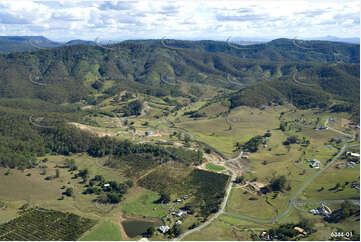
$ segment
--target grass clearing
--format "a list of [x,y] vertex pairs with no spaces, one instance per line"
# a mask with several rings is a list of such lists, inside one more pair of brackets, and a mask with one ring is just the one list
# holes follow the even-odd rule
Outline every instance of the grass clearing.
[[206,164],[206,168],[210,170],[217,171],[222,171],[226,169],[222,166],[218,165],[217,165],[209,162]]
[[119,229],[118,225],[110,221],[104,221],[86,234],[79,240],[82,241],[122,241],[123,239],[121,231]]
[[125,201],[126,204],[122,206],[122,211],[127,214],[133,215],[137,215],[151,217],[161,217],[165,216],[168,212],[159,204],[153,202],[157,201],[160,197],[161,196],[157,193],[146,189],[140,189],[140,190],[135,196],[130,199]]

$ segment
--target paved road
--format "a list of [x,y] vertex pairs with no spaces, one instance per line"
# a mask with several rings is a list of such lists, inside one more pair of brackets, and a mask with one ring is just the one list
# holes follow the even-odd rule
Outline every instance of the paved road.
[[[186,236],[194,232],[199,231],[203,228],[207,226],[219,216],[219,215],[224,214],[230,216],[236,217],[241,219],[251,221],[257,223],[275,223],[284,217],[291,209],[295,202],[298,195],[316,178],[327,169],[334,164],[334,163],[345,151],[347,147],[347,143],[351,142],[356,138],[352,135],[352,139],[346,143],[344,145],[336,155],[332,159],[330,162],[302,184],[302,185],[294,194],[289,202],[287,209],[280,215],[273,219],[259,219],[242,215],[230,213],[228,212],[224,212],[230,193],[232,186],[232,182],[235,178],[235,173],[230,168],[226,167],[226,169],[232,172],[232,179],[228,186],[225,198],[221,205],[221,209],[210,219],[198,227],[197,227],[182,234],[178,237],[173,240],[180,240]],[[329,129],[331,130],[349,137],[350,135],[334,129]],[[226,160],[226,163],[233,161],[241,157],[242,153],[239,156],[233,159]],[[326,127],[328,123],[328,118],[325,123]]]
[[225,212],[227,215],[258,223],[275,223],[284,217],[291,209],[293,205],[296,200],[296,198],[311,182],[323,172],[331,166],[344,152],[347,146],[347,144],[345,144],[341,149],[339,153],[324,167],[321,169],[311,177],[304,183],[302,185],[296,192],[292,197],[290,201],[289,202],[287,209],[281,214],[275,218],[267,220],[268,219],[259,219],[241,215]]
[[[194,232],[199,231],[210,224],[212,222],[219,216],[224,212],[230,193],[233,184],[233,180],[235,180],[236,176],[232,169],[228,168],[230,167],[225,166],[226,169],[232,173],[231,179],[226,190],[226,194],[224,199],[221,205],[221,207],[215,215],[211,218],[201,225],[186,232],[182,234],[178,237],[174,239],[175,241],[180,240],[186,236]],[[227,162],[225,163],[233,161],[240,158],[241,157],[243,152],[242,152],[235,158],[224,161]]]
[[[342,155],[347,147],[347,142],[330,162],[311,177],[305,182],[302,185],[296,192],[292,197],[287,208],[284,212],[274,219],[271,220],[259,219],[246,216],[239,215],[226,212],[227,215],[259,223],[274,223],[281,219],[282,218],[289,212],[293,205],[296,200],[296,198],[311,182],[332,165],[333,165],[336,160]],[[342,134],[349,137],[350,135],[334,129],[333,129],[328,128],[331,130]],[[355,138],[353,135],[352,138],[349,142],[352,142]],[[325,123],[326,127],[328,123],[328,118]]]

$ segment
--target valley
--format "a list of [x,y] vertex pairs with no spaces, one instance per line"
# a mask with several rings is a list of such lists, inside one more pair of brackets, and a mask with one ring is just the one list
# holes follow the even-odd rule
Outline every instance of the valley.
[[[359,45],[328,42],[306,41],[301,43],[319,49],[318,53],[308,53],[288,39],[279,39],[263,44],[251,45],[246,49],[234,48],[223,42],[191,41],[130,41],[108,46],[75,45],[50,48],[35,51],[0,55],[0,167],[0,240],[46,238],[81,240],[251,240],[260,240],[263,232],[271,234],[282,226],[303,226],[308,232],[307,236],[298,236],[305,240],[329,240],[332,231],[352,231],[356,239],[359,234],[359,213],[353,211],[359,204],[360,174],[359,100]],[[74,221],[77,230],[69,237],[64,237],[69,228],[59,228],[58,237],[36,237],[43,225],[39,223],[34,228],[27,216],[54,218]],[[309,211],[327,205],[334,212],[326,216],[314,215]],[[348,208],[351,212],[340,219],[337,211]],[[345,62],[340,64],[332,58],[336,52]],[[334,54],[324,50],[326,44],[337,50]],[[35,232],[27,238],[24,232],[33,228]],[[13,227],[24,228],[14,232]]]

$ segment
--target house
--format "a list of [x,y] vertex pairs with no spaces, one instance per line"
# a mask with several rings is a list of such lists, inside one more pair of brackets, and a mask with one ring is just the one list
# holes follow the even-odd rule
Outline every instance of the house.
[[180,217],[187,214],[187,212],[185,211],[180,210],[180,211],[175,214],[177,215],[175,216]]
[[182,202],[182,199],[177,199],[176,202]]
[[108,182],[107,184],[103,184],[103,187],[110,187],[110,184]]
[[247,153],[243,153],[241,157],[242,158],[248,159],[249,157]]
[[185,200],[187,200],[189,197],[190,196],[186,195],[182,198]]
[[313,162],[309,165],[313,168],[317,168],[316,169],[320,168],[320,161],[316,159],[312,159],[311,162]]
[[319,208],[309,210],[309,212],[315,215],[328,216],[332,213],[332,210],[328,207],[326,205],[322,204],[321,207],[317,207]]
[[294,230],[295,230],[304,235],[307,235],[307,232],[302,228],[296,226],[295,228],[294,226]]
[[351,185],[351,188],[356,188],[354,189],[360,190],[360,184],[356,182],[358,181],[353,181]]
[[322,130],[327,129],[329,128],[325,126],[321,126],[321,128],[320,126],[318,130]]
[[153,131],[147,131],[146,130],[145,135],[152,135],[153,133]]
[[360,154],[351,152],[347,152],[347,155],[352,157],[359,158],[360,158]]
[[311,209],[310,211],[309,209],[309,212],[315,215],[319,214],[317,213],[319,212],[315,209]]
[[168,226],[163,226],[165,225],[161,226],[158,228],[160,232],[165,233],[168,231],[169,231],[170,227]]
[[262,232],[260,235],[260,239],[262,240],[266,240],[267,241],[271,240],[271,238],[269,234],[268,236],[266,231]]
[[182,222],[183,221],[179,220],[177,221],[176,222],[177,226],[178,225],[182,224]]

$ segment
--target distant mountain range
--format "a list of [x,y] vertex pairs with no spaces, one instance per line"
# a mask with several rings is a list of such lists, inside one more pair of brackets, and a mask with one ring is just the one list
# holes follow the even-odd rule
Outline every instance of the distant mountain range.
[[313,39],[306,38],[306,40],[322,40],[327,41],[342,42],[347,43],[360,44],[360,38],[355,37],[351,38],[340,38],[333,36],[325,36],[327,37],[311,38]]
[[[0,36],[0,53],[8,53],[30,51],[36,51],[34,50],[53,48],[63,46],[79,45],[81,44],[95,46],[97,42],[89,40],[83,40],[77,39],[66,42],[58,42],[50,40],[43,36]],[[262,38],[250,38],[232,37],[227,40],[232,44],[243,45],[261,44],[264,43],[271,42],[274,40]],[[327,37],[311,38],[305,38],[304,40],[315,40],[338,42],[357,44],[360,44],[360,38],[340,38],[332,36],[325,36]],[[138,42],[145,42],[150,40],[135,40]],[[215,41],[209,40],[212,42],[227,42],[225,41]],[[190,41],[193,42],[202,42],[202,39],[197,41]],[[301,39],[296,39],[296,41],[301,41]]]
[[77,45],[81,44],[90,45],[95,45],[94,41],[76,40],[72,40],[65,43],[57,42],[50,40],[45,37],[41,36],[0,36],[0,53],[10,53],[14,52],[33,51],[41,49],[45,49],[63,46]]

